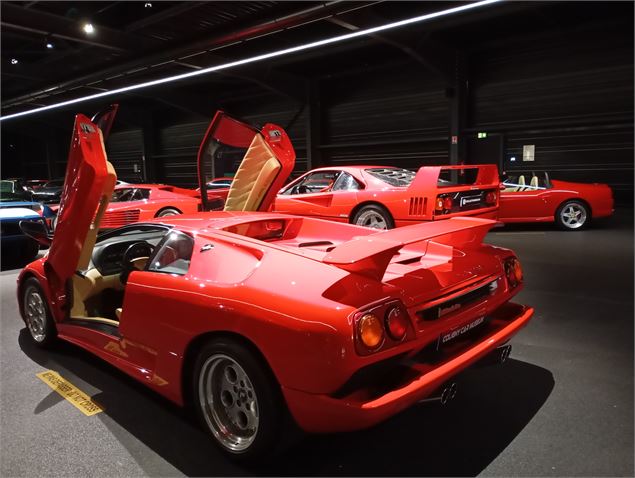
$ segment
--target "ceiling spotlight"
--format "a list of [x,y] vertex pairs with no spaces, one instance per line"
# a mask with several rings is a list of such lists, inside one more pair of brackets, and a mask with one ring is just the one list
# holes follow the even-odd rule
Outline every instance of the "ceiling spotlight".
[[150,2],[145,2],[144,7],[145,8],[152,8],[152,3]]
[[85,23],[82,28],[83,28],[83,31],[88,34],[93,34],[95,30],[94,26],[90,23]]
[[55,46],[50,36],[47,36],[45,45],[47,49],[54,49]]
[[18,64],[18,60],[15,58],[11,58],[10,62],[11,62],[12,65],[14,65]]

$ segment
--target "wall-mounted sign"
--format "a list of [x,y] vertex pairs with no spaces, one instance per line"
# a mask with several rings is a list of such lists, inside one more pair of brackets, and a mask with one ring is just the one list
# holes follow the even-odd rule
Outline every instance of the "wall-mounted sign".
[[488,138],[487,137],[487,132],[478,132],[477,134],[477,138],[480,139]]
[[535,157],[535,145],[523,145],[523,161],[534,161]]

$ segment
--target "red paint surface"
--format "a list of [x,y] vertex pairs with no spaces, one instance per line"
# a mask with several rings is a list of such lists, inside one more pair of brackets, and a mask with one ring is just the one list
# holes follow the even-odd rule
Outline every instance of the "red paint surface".
[[[36,276],[46,295],[61,338],[86,349],[173,401],[182,405],[184,385],[190,374],[185,358],[191,345],[204,334],[232,334],[250,342],[259,350],[281,388],[285,401],[297,423],[307,431],[339,431],[371,426],[429,395],[452,376],[509,340],[531,317],[533,310],[508,302],[523,286],[511,288],[504,274],[504,262],[514,255],[509,250],[482,244],[483,235],[496,223],[467,217],[383,232],[347,224],[262,212],[213,212],[174,216],[156,220],[194,237],[195,243],[188,273],[181,276],[145,271],[131,272],[126,288],[117,336],[74,324],[69,317],[69,298],[62,293],[77,264],[76,256],[97,205],[92,193],[105,176],[105,160],[98,137],[83,134],[77,125],[87,119],[78,115],[69,165],[77,176],[65,192],[60,214],[66,214],[66,225],[56,233],[49,255],[28,265],[18,277],[18,300],[24,279]],[[376,351],[361,353],[355,326],[360,314],[387,310],[387,304],[398,304],[408,318],[408,331],[403,341],[386,340]],[[410,373],[390,390],[377,393],[367,386],[342,393],[342,388],[359,369],[396,356],[409,359]],[[440,362],[416,361],[417,354],[447,334],[484,317],[490,318],[479,336],[444,346]],[[422,311],[494,283],[486,295],[429,321],[422,319]],[[273,185],[285,180],[293,166],[294,154],[285,134],[271,146],[285,167]]]
[[568,182],[556,180],[551,180],[551,188],[537,190],[526,187],[524,191],[512,192],[501,192],[500,199],[499,219],[506,223],[531,222],[553,222],[558,208],[565,202],[569,200],[580,200],[589,205],[592,218],[600,218],[612,215],[614,206],[613,196],[611,188],[605,184],[592,184]]
[[[353,176],[362,189],[350,191],[328,191],[304,194],[287,195],[277,194],[272,210],[277,212],[301,215],[343,222],[352,222],[354,216],[361,206],[374,204],[383,206],[391,215],[396,227],[427,221],[467,216],[497,219],[498,200],[493,204],[482,208],[441,215],[435,212],[435,201],[438,195],[452,192],[486,190],[498,191],[499,183],[497,169],[495,165],[461,166],[427,166],[420,168],[409,187],[400,187],[392,186],[365,171],[369,168],[380,168],[388,166],[361,166],[327,167],[314,169],[294,180],[287,188],[299,183],[307,175],[321,171],[343,171]],[[461,169],[479,168],[479,178],[474,185],[439,187],[438,180],[441,169],[454,169],[460,174]]]

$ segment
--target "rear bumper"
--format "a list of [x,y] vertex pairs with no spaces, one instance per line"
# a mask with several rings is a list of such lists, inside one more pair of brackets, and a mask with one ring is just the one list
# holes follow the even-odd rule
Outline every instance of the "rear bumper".
[[508,303],[495,311],[489,323],[486,334],[432,365],[420,362],[412,358],[407,362],[410,369],[409,378],[397,387],[379,396],[367,397],[357,392],[341,398],[325,395],[308,393],[283,387],[283,393],[293,417],[301,428],[308,432],[317,433],[326,433],[348,431],[370,427],[396,414],[428,396],[462,370],[477,362],[498,347],[504,344],[528,322],[533,314],[533,308],[512,303]]

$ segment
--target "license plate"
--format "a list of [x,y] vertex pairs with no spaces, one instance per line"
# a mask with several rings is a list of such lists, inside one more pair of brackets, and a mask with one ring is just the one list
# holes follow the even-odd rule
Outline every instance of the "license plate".
[[461,207],[477,203],[481,201],[481,195],[479,194],[480,195],[470,196],[464,196],[460,198],[460,205]]
[[481,324],[485,321],[485,317],[480,317],[468,323],[441,334],[439,338],[438,346],[440,347],[445,344],[455,339],[472,330]]

